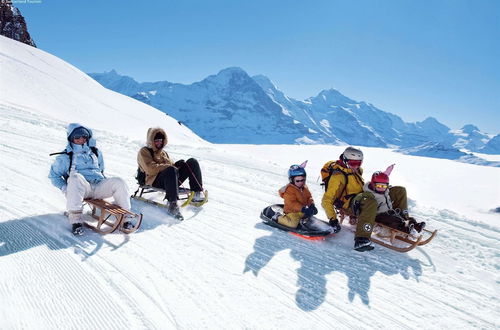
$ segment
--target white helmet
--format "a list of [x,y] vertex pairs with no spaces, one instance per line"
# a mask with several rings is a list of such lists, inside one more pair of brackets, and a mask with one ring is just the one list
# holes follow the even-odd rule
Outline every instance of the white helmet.
[[343,159],[344,160],[358,160],[362,161],[363,159],[363,154],[361,150],[353,147],[349,147],[345,149],[341,156]]

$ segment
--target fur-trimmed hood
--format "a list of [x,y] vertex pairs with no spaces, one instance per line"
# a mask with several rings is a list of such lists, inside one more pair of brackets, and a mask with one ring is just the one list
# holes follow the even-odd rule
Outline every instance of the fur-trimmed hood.
[[[153,149],[155,152],[162,149],[167,145],[168,141],[168,137],[166,133],[162,128],[158,127],[153,127],[148,129],[147,134],[147,138],[146,143],[148,147]],[[154,143],[154,138],[157,133],[159,133],[163,135],[164,136],[164,140],[163,145],[160,149],[156,148],[155,144]]]

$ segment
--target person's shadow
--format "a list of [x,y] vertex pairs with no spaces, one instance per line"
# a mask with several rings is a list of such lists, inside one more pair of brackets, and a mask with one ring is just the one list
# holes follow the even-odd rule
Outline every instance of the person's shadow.
[[127,235],[123,235],[120,243],[115,243],[103,236],[93,232],[88,229],[83,236],[73,236],[69,229],[69,222],[63,214],[55,213],[15,219],[4,222],[0,222],[0,257],[6,256],[40,246],[45,246],[52,250],[58,250],[73,247],[75,253],[80,255],[85,259],[95,254],[104,246],[108,246],[115,250],[127,243],[129,239]]
[[246,259],[244,273],[250,271],[257,277],[260,270],[268,264],[277,253],[283,250],[291,249],[290,255],[302,264],[297,272],[299,289],[296,294],[295,298],[297,306],[305,311],[311,311],[316,309],[324,302],[327,291],[326,287],[327,281],[325,276],[338,271],[347,277],[348,297],[351,302],[358,296],[365,305],[369,305],[370,278],[377,272],[381,272],[386,275],[393,275],[400,274],[407,280],[412,277],[417,281],[422,272],[422,267],[419,260],[410,258],[408,255],[392,251],[380,246],[375,245],[375,250],[361,253],[353,250],[353,234],[347,230],[343,230],[335,236],[324,241],[308,241],[293,236],[278,229],[270,227],[262,223],[257,223],[256,228],[271,231],[271,235],[258,238],[254,245],[254,251]]
[[[94,255],[103,247],[108,247],[112,250],[116,250],[129,242],[130,236],[135,234],[126,235],[118,231],[105,235],[98,234],[87,227],[83,236],[74,236],[70,231],[70,226],[67,217],[60,213],[52,213],[9,220],[4,222],[0,222],[0,257],[7,256],[19,252],[25,251],[38,246],[45,246],[51,250],[58,250],[70,248],[74,248],[75,253],[81,255],[84,260]],[[132,201],[133,211],[144,214],[142,225],[136,233],[143,231],[151,230],[161,225],[172,226],[180,223],[180,221],[166,215],[166,209],[160,207],[152,206],[142,202]],[[193,210],[194,217],[201,210]]]

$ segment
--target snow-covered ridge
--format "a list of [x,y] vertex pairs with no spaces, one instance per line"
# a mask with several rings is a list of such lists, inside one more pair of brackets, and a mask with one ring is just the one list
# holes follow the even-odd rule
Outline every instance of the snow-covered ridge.
[[[325,329],[334,327],[347,329],[446,328],[499,328],[498,309],[498,256],[500,237],[499,214],[489,211],[498,207],[500,168],[481,167],[446,160],[403,155],[387,149],[364,147],[366,179],[374,171],[396,162],[390,181],[407,186],[411,200],[410,213],[440,232],[429,246],[401,254],[379,247],[369,253],[353,252],[353,235],[346,225],[338,235],[321,242],[309,242],[262,224],[258,214],[268,204],[281,202],[276,191],[287,182],[286,173],[289,165],[308,159],[308,185],[318,206],[321,199],[322,189],[316,178],[323,163],[338,156],[345,147],[328,145],[218,145],[203,142],[174,120],[143,104],[104,89],[65,62],[33,48],[0,38],[0,156],[0,296],[0,327],[8,329],[201,329]],[[146,137],[142,128],[152,122],[167,129],[174,142],[167,149],[174,159],[194,157],[200,160],[205,188],[210,191],[210,201],[201,209],[183,209],[186,220],[180,223],[167,216],[165,210],[133,201],[133,211],[145,214],[141,230],[132,235],[112,234],[104,236],[89,232],[81,237],[71,236],[67,219],[63,214],[66,200],[59,190],[51,186],[47,175],[52,158],[48,154],[62,149],[66,145],[65,126],[75,119],[91,126],[106,162],[106,175],[123,177],[131,190],[135,188],[136,153]],[[319,218],[326,218],[320,207]]]
[[[266,76],[260,75],[251,77],[241,68],[233,67],[225,69],[199,82],[189,85],[177,84],[166,81],[150,83],[138,83],[133,78],[119,75],[116,71],[89,74],[106,87],[142,101],[176,117],[208,141],[228,143],[268,143],[272,144],[317,143],[354,144],[366,146],[411,148],[422,146],[428,143],[439,143],[450,149],[500,154],[500,150],[495,144],[485,147],[492,137],[482,132],[473,125],[465,125],[461,130],[453,130],[431,117],[417,123],[406,123],[398,116],[379,109],[369,103],[352,100],[334,89],[323,90],[316,96],[303,101],[299,101],[287,96]],[[243,118],[236,135],[234,130],[235,116]],[[273,118],[263,125],[263,117]]]

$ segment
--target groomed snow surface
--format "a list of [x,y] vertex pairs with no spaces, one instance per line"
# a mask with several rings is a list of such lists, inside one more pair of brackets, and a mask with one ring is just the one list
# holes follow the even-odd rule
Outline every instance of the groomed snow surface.
[[[428,245],[403,254],[378,246],[371,252],[359,253],[353,250],[353,235],[348,228],[324,241],[307,241],[265,225],[259,219],[260,211],[269,204],[281,202],[276,191],[287,182],[286,171],[291,164],[308,160],[308,184],[318,205],[321,200],[321,188],[316,179],[324,162],[338,157],[344,146],[269,146],[211,145],[199,139],[188,129],[163,114],[158,118],[154,109],[96,85],[77,69],[39,50],[0,38],[0,156],[0,298],[0,329],[178,329],[223,328],[238,329],[425,328],[500,328],[499,289],[499,214],[489,211],[500,206],[500,169],[395,153],[387,149],[365,148],[365,180],[374,172],[396,162],[391,178],[393,184],[406,185],[411,201],[411,214],[439,231],[438,236]],[[176,159],[196,157],[200,162],[211,200],[200,209],[189,207],[182,210],[187,220],[180,222],[166,215],[164,209],[133,201],[133,210],[144,214],[144,223],[138,233],[101,235],[88,231],[81,237],[71,236],[69,222],[64,216],[65,198],[46,178],[53,158],[47,155],[65,147],[65,126],[72,121],[78,121],[93,128],[99,147],[104,154],[108,176],[121,176],[135,190],[136,155],[144,140],[147,126],[164,126],[172,140],[167,150]],[[36,95],[19,91],[36,86]]]

